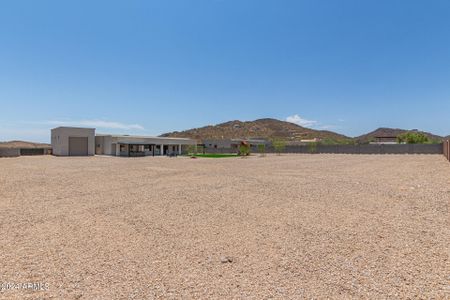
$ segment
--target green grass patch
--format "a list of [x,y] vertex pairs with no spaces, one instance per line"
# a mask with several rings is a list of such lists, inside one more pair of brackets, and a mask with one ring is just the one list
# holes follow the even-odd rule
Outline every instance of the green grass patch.
[[225,158],[238,157],[238,155],[236,154],[197,154],[193,155],[190,155],[194,157],[205,158]]

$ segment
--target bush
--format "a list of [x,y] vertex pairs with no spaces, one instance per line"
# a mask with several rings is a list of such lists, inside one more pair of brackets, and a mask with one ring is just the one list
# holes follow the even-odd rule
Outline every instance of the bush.
[[241,145],[239,147],[239,155],[242,156],[249,156],[250,154],[250,145],[245,143],[241,143]]
[[276,153],[279,155],[283,152],[286,146],[286,142],[283,140],[274,140],[273,139],[272,144]]
[[417,132],[406,132],[408,133],[401,134],[398,136],[397,137],[397,141],[398,143],[417,144],[422,144],[429,143],[429,139],[425,134]]
[[190,155],[196,155],[197,153],[197,145],[189,145],[187,151],[189,156]]
[[265,144],[261,144],[257,145],[258,152],[259,152],[261,156],[265,156],[265,150],[266,152],[265,148]]
[[313,142],[309,144],[308,147],[309,153],[311,153],[312,154],[317,152],[317,148],[318,144],[317,142]]

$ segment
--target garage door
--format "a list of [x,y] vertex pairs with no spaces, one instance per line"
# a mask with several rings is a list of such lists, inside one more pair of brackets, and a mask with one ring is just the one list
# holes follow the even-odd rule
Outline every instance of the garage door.
[[88,137],[69,137],[69,156],[87,156],[88,154]]

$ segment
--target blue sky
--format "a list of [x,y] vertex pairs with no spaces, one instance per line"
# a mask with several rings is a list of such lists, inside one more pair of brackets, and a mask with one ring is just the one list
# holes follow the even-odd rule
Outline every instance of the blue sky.
[[49,141],[49,129],[59,125],[94,126],[101,132],[153,135],[237,119],[248,120],[269,117],[296,122],[317,129],[328,129],[352,136],[356,136],[381,126],[422,129],[443,135],[450,135],[450,1],[380,0],[238,0],[82,1],[16,1],[0,1],[0,140],[25,139],[35,141]]

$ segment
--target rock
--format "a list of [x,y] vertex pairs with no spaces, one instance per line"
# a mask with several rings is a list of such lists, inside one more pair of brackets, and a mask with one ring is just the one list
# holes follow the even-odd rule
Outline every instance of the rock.
[[232,263],[233,261],[234,260],[230,257],[226,256],[221,256],[220,259],[221,263]]

